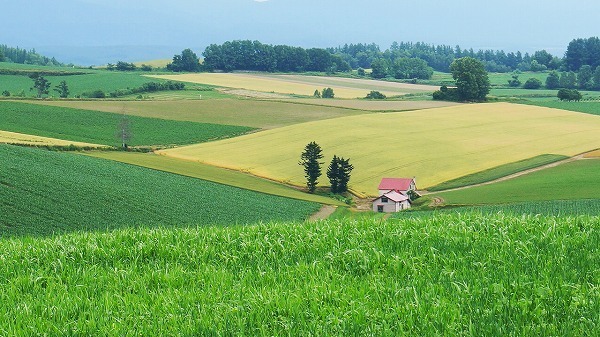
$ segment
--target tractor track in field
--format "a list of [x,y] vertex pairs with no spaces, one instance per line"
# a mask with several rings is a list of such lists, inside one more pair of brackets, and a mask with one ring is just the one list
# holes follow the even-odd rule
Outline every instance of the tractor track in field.
[[[485,182],[476,184],[470,185],[439,191],[431,192],[424,190],[418,192],[424,195],[429,195],[444,192],[448,192],[462,190],[475,187],[493,184],[509,180],[525,175],[535,172],[540,171],[574,161],[586,159],[586,153],[584,153],[565,159],[533,168],[522,171],[505,176],[500,178]],[[437,196],[434,200],[434,204],[439,205],[443,204],[444,200]]]
[[308,221],[314,221],[323,220],[327,219],[330,215],[334,213],[337,207],[329,205],[325,205],[321,207],[321,208],[318,212],[311,215]]

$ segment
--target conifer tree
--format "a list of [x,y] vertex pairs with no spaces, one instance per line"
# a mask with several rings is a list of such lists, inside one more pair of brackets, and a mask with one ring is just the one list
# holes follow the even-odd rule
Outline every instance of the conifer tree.
[[321,169],[319,160],[323,158],[322,151],[321,147],[314,141],[308,144],[307,144],[301,156],[299,164],[304,167],[305,176],[307,180],[307,187],[310,193],[314,193],[315,190],[318,183],[318,179],[321,175]]

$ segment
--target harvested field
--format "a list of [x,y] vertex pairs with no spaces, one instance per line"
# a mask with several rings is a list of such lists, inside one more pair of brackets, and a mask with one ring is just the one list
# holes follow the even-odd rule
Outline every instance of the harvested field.
[[405,111],[425,109],[459,105],[459,103],[440,101],[434,101],[430,100],[426,101],[411,101],[389,100],[358,100],[336,99],[305,99],[299,98],[297,99],[288,99],[284,101],[312,105],[318,105],[370,111]]
[[[301,185],[305,183],[302,168],[297,164],[300,154],[307,143],[315,141],[323,147],[326,163],[334,154],[350,159],[355,168],[349,185],[358,194],[373,195],[382,176],[416,176],[419,188],[424,188],[473,173],[543,154],[551,154],[571,156],[600,147],[600,117],[554,109],[505,103],[490,104],[476,104],[408,112],[362,115],[307,123],[265,131],[221,141],[194,145],[163,151],[167,155],[185,159],[198,160],[208,164],[246,171],[257,175]],[[326,185],[326,177],[321,177],[320,182]]]
[[36,136],[32,135],[24,134],[0,130],[0,143],[13,144],[35,145],[40,146],[67,146],[72,145],[80,147],[107,147],[104,145],[94,144],[90,143],[71,141],[52,138]]
[[584,154],[584,158],[600,158],[600,149],[593,151]]
[[39,104],[116,113],[123,113],[136,116],[205,123],[247,126],[257,128],[268,129],[312,121],[351,116],[365,113],[367,112],[340,108],[298,104],[290,102],[266,101],[239,99],[214,99],[210,100],[148,101],[30,101]]
[[420,92],[433,92],[438,87],[368,80],[292,75],[269,75],[241,73],[201,73],[197,74],[171,75],[153,75],[149,77],[171,80],[212,85],[216,86],[273,93],[312,96],[315,90],[320,90],[327,86],[333,88],[336,98],[363,98],[372,90],[377,90],[388,96],[394,96]]

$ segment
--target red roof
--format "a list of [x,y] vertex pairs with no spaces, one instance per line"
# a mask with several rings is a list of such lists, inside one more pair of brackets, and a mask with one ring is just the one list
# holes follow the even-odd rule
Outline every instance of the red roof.
[[414,181],[414,178],[383,178],[379,186],[378,190],[402,191],[408,191],[412,182]]

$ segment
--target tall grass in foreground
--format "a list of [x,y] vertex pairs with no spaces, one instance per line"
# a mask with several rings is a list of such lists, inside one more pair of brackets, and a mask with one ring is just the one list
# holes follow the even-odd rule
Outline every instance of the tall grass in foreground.
[[337,221],[302,224],[285,223],[221,228],[121,230],[109,233],[80,233],[42,239],[18,238],[0,240],[0,335],[147,336],[249,335],[254,336],[295,335],[457,336],[595,336],[599,335],[600,290],[599,217],[554,217],[454,214],[430,218],[387,221]]

